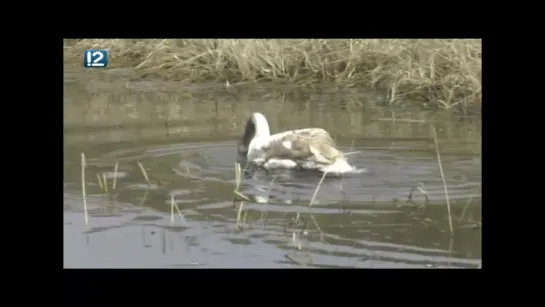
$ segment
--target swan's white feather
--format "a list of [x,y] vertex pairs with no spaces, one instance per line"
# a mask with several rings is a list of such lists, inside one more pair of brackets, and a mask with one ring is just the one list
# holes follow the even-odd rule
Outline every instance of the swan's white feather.
[[257,136],[253,138],[248,147],[248,159],[252,160],[256,157],[260,155],[264,149],[268,148],[271,144],[280,141],[285,148],[284,143],[290,142],[290,148],[286,149],[291,149],[291,141],[281,141],[289,135],[296,134],[300,134],[304,132],[310,131],[314,129],[321,129],[319,128],[307,128],[305,129],[301,129],[293,130],[282,132],[267,136]]
[[248,121],[245,133],[242,142],[243,147],[239,144],[239,149],[244,148],[246,151],[246,156],[248,160],[267,169],[285,168],[289,169],[293,168],[314,169],[324,172],[340,174],[359,171],[348,163],[342,152],[337,149],[334,141],[331,137],[328,132],[320,128],[310,128],[300,129],[282,132],[271,135],[266,117],[259,113],[254,113]]

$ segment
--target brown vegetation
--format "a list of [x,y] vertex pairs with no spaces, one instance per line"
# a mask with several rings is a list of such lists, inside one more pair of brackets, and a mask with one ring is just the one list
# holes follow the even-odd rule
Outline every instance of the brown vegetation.
[[165,39],[134,40],[130,39],[85,39],[81,40],[64,40],[65,65],[81,65],[83,50],[91,48],[109,49],[109,68],[128,68],[135,76],[199,82],[217,81],[222,83],[257,82],[276,82],[297,86],[316,86],[320,84],[331,84],[344,88],[368,88],[387,91],[390,103],[411,100],[416,100],[449,109],[454,106],[467,107],[481,103],[482,83],[482,40],[468,39],[278,39],[188,39],[183,40]]

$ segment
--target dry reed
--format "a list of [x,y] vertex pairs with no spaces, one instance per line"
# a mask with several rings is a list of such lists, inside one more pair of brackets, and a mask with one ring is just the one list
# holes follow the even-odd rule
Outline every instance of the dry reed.
[[237,196],[242,198],[246,200],[246,201],[250,201],[250,199],[239,191],[240,186],[242,179],[242,170],[240,164],[241,163],[236,162],[235,165],[235,187],[233,191],[234,194],[233,199],[233,204],[235,203],[236,199]]
[[104,190],[104,186],[102,182],[102,180],[99,174],[100,173],[96,173],[97,180],[100,188],[102,190]]
[[461,223],[463,219],[464,218],[467,211],[470,206],[473,199],[473,197],[471,197],[467,202],[462,211],[460,215],[458,223]]
[[120,68],[136,76],[193,82],[216,82],[232,86],[239,83],[268,82],[282,83],[294,86],[315,86],[319,84],[333,84],[338,87],[367,88],[386,91],[390,103],[408,100],[418,100],[424,103],[448,109],[454,106],[467,106],[481,103],[482,91],[482,41],[478,39],[177,39],[81,39],[83,40],[64,40],[65,65],[81,65],[84,50],[91,48],[108,49],[109,55],[110,71]]
[[[270,200],[270,194],[273,186],[276,179],[276,175],[274,175],[271,181],[268,186],[267,191],[267,196],[262,213],[260,219],[262,219],[266,216],[267,210],[267,206]],[[265,223],[266,225],[266,220]]]
[[445,194],[447,206],[449,221],[449,225],[451,236],[454,235],[452,218],[451,209],[448,192],[447,185],[443,170],[442,165],[439,149],[437,136],[435,127],[432,125],[431,127],[432,129],[434,140],[437,157],[440,172]]
[[242,201],[241,200],[237,213],[236,228],[237,230],[241,229],[241,214],[244,206],[244,202]]
[[114,174],[112,190],[115,190],[116,188],[117,176],[118,168],[118,164],[120,164],[116,161],[114,169]]
[[327,172],[324,172],[319,182],[317,187],[314,192],[310,202],[309,205],[309,207],[311,207],[315,201],[316,197],[320,187],[324,180],[327,174]]
[[171,226],[173,226],[174,222],[174,197],[171,193],[171,214],[170,218],[171,216],[170,223],[171,221]]
[[106,192],[107,194],[108,190],[108,185],[107,178],[105,174],[106,173],[102,173],[102,175],[104,186],[104,192]]
[[174,210],[175,208],[182,221],[185,221],[185,219],[182,213],[174,199],[174,195],[172,193],[171,196],[171,226],[175,225],[174,224]]
[[150,182],[150,181],[147,173],[142,163],[138,161],[137,163],[146,181],[149,186]]
[[85,172],[86,164],[85,157],[84,153],[81,153],[81,164],[82,188],[82,192],[84,208],[84,216],[86,225],[89,225],[88,211],[86,199],[86,189]]
[[[314,192],[309,204],[309,211],[315,201],[320,187],[324,180],[327,174],[327,172],[324,172]],[[300,218],[300,213],[297,213],[295,220],[296,224],[299,220]]]

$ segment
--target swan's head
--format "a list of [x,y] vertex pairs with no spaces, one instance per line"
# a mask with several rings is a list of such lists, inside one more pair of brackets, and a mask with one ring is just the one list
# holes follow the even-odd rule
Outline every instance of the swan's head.
[[239,153],[246,153],[249,145],[252,140],[257,137],[265,137],[270,136],[270,131],[269,127],[268,122],[264,115],[260,113],[253,113],[249,118],[246,124],[244,134],[238,145],[238,149]]

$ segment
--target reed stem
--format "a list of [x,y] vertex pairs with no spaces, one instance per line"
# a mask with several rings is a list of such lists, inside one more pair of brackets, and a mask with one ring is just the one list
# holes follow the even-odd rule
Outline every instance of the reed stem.
[[116,188],[117,177],[118,167],[118,162],[116,161],[114,169],[114,174],[112,190],[115,190]]
[[448,214],[449,220],[449,225],[451,236],[453,236],[454,235],[452,218],[451,209],[448,192],[447,185],[443,170],[442,165],[439,149],[437,136],[435,126],[432,126],[432,130],[433,134],[437,157],[440,172],[445,194],[447,205]]
[[86,199],[86,191],[85,172],[86,164],[85,157],[84,153],[81,153],[81,165],[82,173],[81,171],[82,177],[82,190],[84,209],[84,216],[86,225],[89,225],[88,211]]

